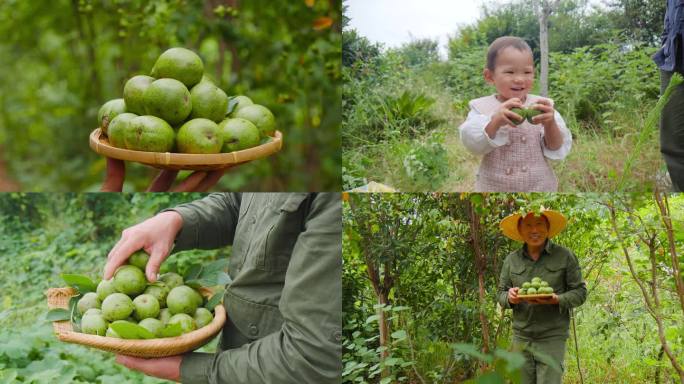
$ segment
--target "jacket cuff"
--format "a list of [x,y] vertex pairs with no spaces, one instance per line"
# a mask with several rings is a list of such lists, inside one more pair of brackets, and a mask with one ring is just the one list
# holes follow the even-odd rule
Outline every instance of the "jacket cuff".
[[181,362],[180,369],[181,383],[188,384],[209,384],[209,375],[208,371],[213,363],[213,354],[201,353],[189,353],[184,356]]
[[160,212],[169,211],[173,211],[178,213],[182,217],[183,223],[182,227],[176,237],[173,252],[175,252],[195,248],[199,241],[198,224],[198,214],[192,209],[187,207],[180,206],[163,210]]
[[568,300],[568,299],[565,294],[559,294],[561,295],[556,295],[558,296],[559,304],[559,311],[562,313],[567,310],[568,310],[572,307]]

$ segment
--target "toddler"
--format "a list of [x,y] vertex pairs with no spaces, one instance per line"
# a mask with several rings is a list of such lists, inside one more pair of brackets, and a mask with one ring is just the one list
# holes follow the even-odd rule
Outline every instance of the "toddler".
[[[466,148],[475,155],[483,155],[474,189],[479,192],[529,192],[534,191],[553,192],[557,191],[558,181],[547,160],[563,160],[570,151],[572,140],[571,134],[559,113],[554,110],[552,100],[529,94],[534,82],[534,63],[531,49],[525,41],[516,37],[507,36],[496,39],[488,49],[486,66],[484,73],[485,80],[496,87],[496,94],[469,101],[470,111],[465,122],[459,127],[461,140]],[[518,125],[521,116],[512,111],[515,108],[538,110],[539,114],[531,118],[531,122],[526,119]]]

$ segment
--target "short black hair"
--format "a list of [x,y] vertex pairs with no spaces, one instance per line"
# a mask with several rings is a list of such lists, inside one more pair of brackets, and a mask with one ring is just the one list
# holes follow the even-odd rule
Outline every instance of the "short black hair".
[[521,51],[528,51],[532,53],[530,46],[521,38],[513,36],[504,36],[496,39],[491,43],[487,51],[486,66],[490,71],[494,71],[497,57],[500,51],[506,48],[511,47],[515,48]]

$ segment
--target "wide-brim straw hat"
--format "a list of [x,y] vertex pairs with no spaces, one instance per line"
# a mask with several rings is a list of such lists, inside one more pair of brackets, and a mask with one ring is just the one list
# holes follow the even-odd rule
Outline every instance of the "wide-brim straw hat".
[[[518,212],[505,217],[500,223],[500,227],[504,235],[511,239],[522,242],[525,242],[518,230],[518,224],[521,219],[531,214],[537,215],[535,212],[526,212],[528,213]],[[567,220],[564,215],[557,211],[545,209],[541,209],[538,215],[547,217],[549,223],[548,238],[552,238],[561,232],[567,226]]]

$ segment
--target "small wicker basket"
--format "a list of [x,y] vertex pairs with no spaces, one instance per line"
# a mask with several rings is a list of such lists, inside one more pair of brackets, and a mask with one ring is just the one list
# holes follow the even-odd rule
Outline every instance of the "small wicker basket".
[[269,156],[277,152],[282,148],[283,139],[281,131],[274,132],[273,140],[259,146],[235,152],[214,154],[195,154],[160,152],[148,152],[131,150],[114,147],[110,144],[106,135],[102,133],[101,128],[97,128],[90,134],[89,141],[91,149],[101,155],[111,158],[142,163],[156,168],[170,170],[184,170],[207,171],[231,168],[244,163]]
[[[171,356],[185,353],[196,349],[207,343],[220,332],[226,319],[226,313],[224,307],[220,304],[215,307],[215,313],[213,321],[209,324],[199,329],[176,337],[141,340],[130,340],[86,334],[73,331],[71,321],[56,321],[52,323],[56,335],[61,341],[79,344],[119,354],[146,358]],[[46,292],[49,309],[60,308],[68,309],[70,298],[78,293],[75,289],[67,287],[65,288],[51,288]],[[211,293],[207,290],[201,292],[206,296]]]

